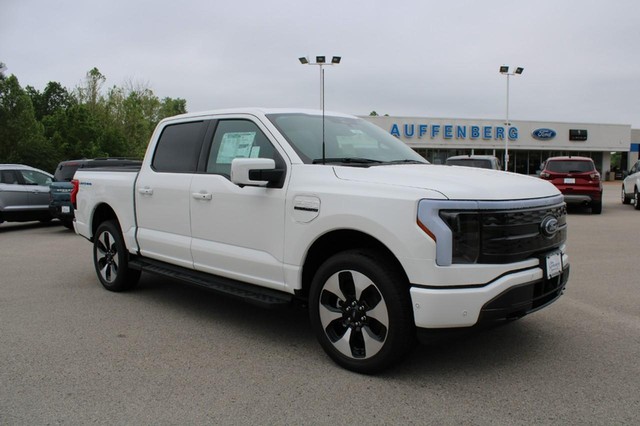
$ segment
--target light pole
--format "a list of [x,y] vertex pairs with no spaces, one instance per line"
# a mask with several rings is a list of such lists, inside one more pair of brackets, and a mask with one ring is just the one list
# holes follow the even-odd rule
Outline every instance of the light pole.
[[506,120],[505,124],[506,128],[505,143],[505,154],[504,159],[505,167],[505,171],[508,171],[508,162],[509,160],[508,145],[510,130],[511,125],[509,121],[509,77],[513,75],[521,75],[524,69],[521,67],[517,67],[514,72],[509,73],[509,66],[504,65],[499,68],[500,74],[506,75],[507,79],[506,94]]
[[341,56],[333,56],[331,62],[329,63],[326,62],[326,56],[316,56],[316,61],[311,63],[307,57],[300,57],[299,60],[301,64],[306,65],[315,65],[319,66],[320,72],[320,108],[324,110],[324,66],[331,65],[331,66],[339,64],[341,60]]

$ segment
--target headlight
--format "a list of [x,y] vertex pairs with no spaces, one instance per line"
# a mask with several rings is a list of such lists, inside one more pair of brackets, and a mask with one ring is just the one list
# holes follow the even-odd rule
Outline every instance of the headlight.
[[479,221],[480,215],[476,212],[440,211],[440,216],[451,230],[452,234],[452,263],[465,264],[469,264],[476,263],[478,259],[480,250],[480,230]]

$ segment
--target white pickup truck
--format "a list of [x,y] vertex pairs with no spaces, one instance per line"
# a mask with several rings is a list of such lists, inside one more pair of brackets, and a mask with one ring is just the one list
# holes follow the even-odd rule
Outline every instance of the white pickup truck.
[[167,275],[262,306],[282,306],[299,300],[308,307],[312,327],[326,353],[341,366],[359,372],[375,372],[395,362],[410,349],[419,330],[473,326],[483,320],[520,317],[553,303],[563,292],[570,272],[565,247],[567,233],[565,204],[559,190],[544,180],[498,171],[431,164],[381,128],[353,116],[304,110],[241,109],[186,114],[162,120],[153,134],[142,165],[139,169],[79,170],[74,177],[75,232],[93,242],[94,263],[99,281],[107,290],[120,291],[134,287],[142,271]]

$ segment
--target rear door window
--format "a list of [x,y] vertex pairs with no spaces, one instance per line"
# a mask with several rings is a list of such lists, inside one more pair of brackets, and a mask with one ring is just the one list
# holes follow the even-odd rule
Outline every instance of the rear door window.
[[157,144],[155,153],[152,162],[152,168],[157,172],[180,173],[196,173],[198,161],[206,126],[205,121],[196,121],[169,125],[164,128]]
[[4,170],[0,171],[0,183],[5,184],[12,185],[16,185],[20,184],[19,178],[17,172],[13,170]]

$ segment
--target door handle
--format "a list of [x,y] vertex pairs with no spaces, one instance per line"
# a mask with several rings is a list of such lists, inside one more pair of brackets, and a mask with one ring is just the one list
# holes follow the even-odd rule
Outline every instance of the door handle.
[[193,198],[199,200],[212,200],[212,194],[210,193],[192,193]]
[[148,187],[142,187],[137,189],[140,194],[147,195],[152,195],[153,193],[153,189]]

